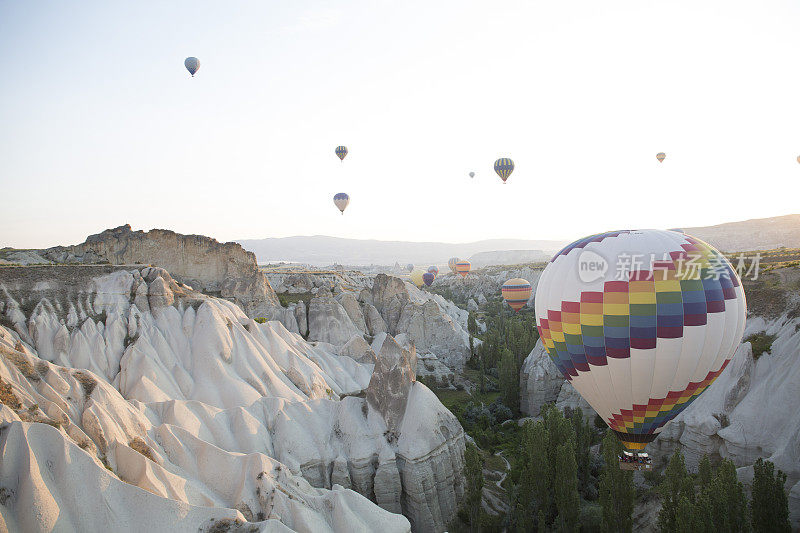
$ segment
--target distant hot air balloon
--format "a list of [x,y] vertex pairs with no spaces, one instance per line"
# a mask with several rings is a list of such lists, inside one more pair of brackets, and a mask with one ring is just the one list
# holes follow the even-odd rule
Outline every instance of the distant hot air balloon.
[[494,170],[500,177],[503,181],[504,184],[514,169],[514,162],[509,158],[501,158],[496,160],[494,164]]
[[412,264],[407,264],[406,267],[407,271],[412,272],[414,269],[414,265]]
[[340,145],[335,148],[335,153],[339,158],[339,159],[343,161],[343,159],[347,156],[348,152],[348,150],[346,146]]
[[435,275],[431,272],[429,271],[422,274],[423,281],[426,286],[430,286],[433,282],[435,278]]
[[424,283],[423,275],[423,271],[418,269],[414,269],[410,274],[410,279],[419,289]]
[[800,154],[797,158],[798,163],[800,163]]
[[433,265],[433,266],[428,267],[427,272],[433,273],[434,277],[438,276],[439,270],[439,269],[437,266]]
[[475,174],[475,172],[469,172],[469,176],[470,178],[474,178]]
[[453,273],[456,273],[456,265],[460,260],[460,259],[456,257],[451,257],[448,262],[448,266]]
[[349,195],[345,193],[337,193],[334,197],[333,201],[337,208],[341,211],[343,216],[344,211],[348,205],[350,200]]
[[193,78],[195,74],[199,69],[200,65],[199,60],[195,57],[187,57],[184,62],[185,67],[190,73]]
[[470,272],[471,268],[471,263],[465,260],[461,260],[455,264],[455,268],[457,273],[461,275],[462,277],[466,277],[469,272]]
[[532,286],[528,281],[520,278],[513,278],[504,283],[501,289],[501,294],[506,303],[516,312],[525,306],[531,295],[532,291]]
[[663,162],[666,157],[666,154],[663,152],[659,152],[656,156],[658,161],[661,163],[662,162]]
[[535,297],[536,320],[542,342],[552,360],[564,376],[606,422],[628,450],[640,450],[657,437],[667,423],[680,413],[708,387],[727,366],[742,338],[746,316],[746,303],[742,283],[727,259],[707,243],[686,234],[662,230],[613,231],[590,236],[570,244],[554,256],[541,275]]

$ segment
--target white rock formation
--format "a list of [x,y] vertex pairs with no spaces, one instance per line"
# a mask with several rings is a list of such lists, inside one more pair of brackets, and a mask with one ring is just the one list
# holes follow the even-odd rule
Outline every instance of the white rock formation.
[[[7,504],[0,506],[0,516],[9,530],[105,530],[147,514],[141,523],[153,530],[199,530],[216,520],[256,521],[261,531],[409,531],[409,520],[417,531],[441,531],[452,518],[461,493],[464,435],[457,421],[422,384],[404,383],[406,414],[395,408],[391,417],[362,398],[347,395],[362,392],[374,378],[390,385],[395,374],[407,380],[411,375],[398,360],[380,367],[391,375],[372,373],[373,365],[336,354],[333,346],[324,342],[311,345],[276,321],[258,324],[229,301],[205,296],[175,282],[164,269],[79,266],[0,269],[0,399],[0,491]],[[409,519],[383,511],[370,500],[394,511],[402,511]],[[87,511],[78,503],[85,497],[94,499]],[[98,511],[90,526],[83,512]],[[33,505],[42,513],[29,513]]]

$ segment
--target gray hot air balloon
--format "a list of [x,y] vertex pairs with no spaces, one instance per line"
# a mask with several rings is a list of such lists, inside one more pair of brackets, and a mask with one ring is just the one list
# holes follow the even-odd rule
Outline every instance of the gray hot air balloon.
[[199,60],[195,57],[187,57],[184,62],[185,67],[190,73],[193,77],[198,70],[200,66]]
[[475,172],[469,172],[469,176],[470,178],[474,178],[475,174]]

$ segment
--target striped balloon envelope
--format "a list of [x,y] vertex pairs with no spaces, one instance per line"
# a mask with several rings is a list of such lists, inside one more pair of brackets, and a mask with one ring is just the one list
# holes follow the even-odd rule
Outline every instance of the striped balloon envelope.
[[456,273],[457,273],[463,277],[467,276],[471,269],[471,263],[465,260],[461,260],[455,264]]
[[494,166],[494,171],[498,174],[505,184],[508,178],[514,170],[514,162],[509,158],[500,158],[495,161]]
[[343,216],[344,211],[348,205],[350,200],[349,195],[345,193],[337,193],[334,197],[334,203],[339,210],[340,210]]
[[426,286],[430,286],[433,282],[435,278],[435,276],[432,272],[428,271],[428,272],[423,273],[422,278],[423,281]]
[[658,161],[660,162],[660,163],[664,161],[666,157],[666,154],[663,152],[659,152],[656,156]]
[[456,273],[456,264],[461,260],[457,257],[451,257],[448,262],[448,266],[453,273]]
[[525,306],[531,295],[532,291],[532,286],[528,281],[520,278],[514,278],[505,282],[501,288],[501,294],[503,298],[516,313]]
[[535,300],[537,326],[545,349],[563,375],[606,422],[628,450],[640,450],[657,437],[666,424],[686,408],[719,376],[731,359],[742,338],[746,314],[745,296],[740,279],[725,257],[705,242],[683,233],[663,230],[629,230],[593,235],[570,244],[554,256],[539,278]]
[[426,271],[432,273],[434,277],[438,276],[439,270],[438,266],[432,265]]
[[343,159],[347,156],[348,152],[348,150],[346,146],[340,145],[335,148],[335,153],[339,159],[343,161]]

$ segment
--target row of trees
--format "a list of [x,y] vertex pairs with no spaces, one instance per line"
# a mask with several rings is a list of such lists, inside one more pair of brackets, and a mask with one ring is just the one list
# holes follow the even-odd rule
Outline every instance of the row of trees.
[[759,458],[755,464],[751,500],[749,504],[742,483],[737,480],[735,464],[726,458],[714,470],[708,457],[704,456],[695,475],[687,474],[684,457],[678,450],[671,458],[659,489],[662,501],[662,507],[658,517],[658,526],[661,531],[681,533],[686,532],[791,532],[788,516],[788,500],[784,487],[787,475],[780,471],[775,473],[773,463]]

